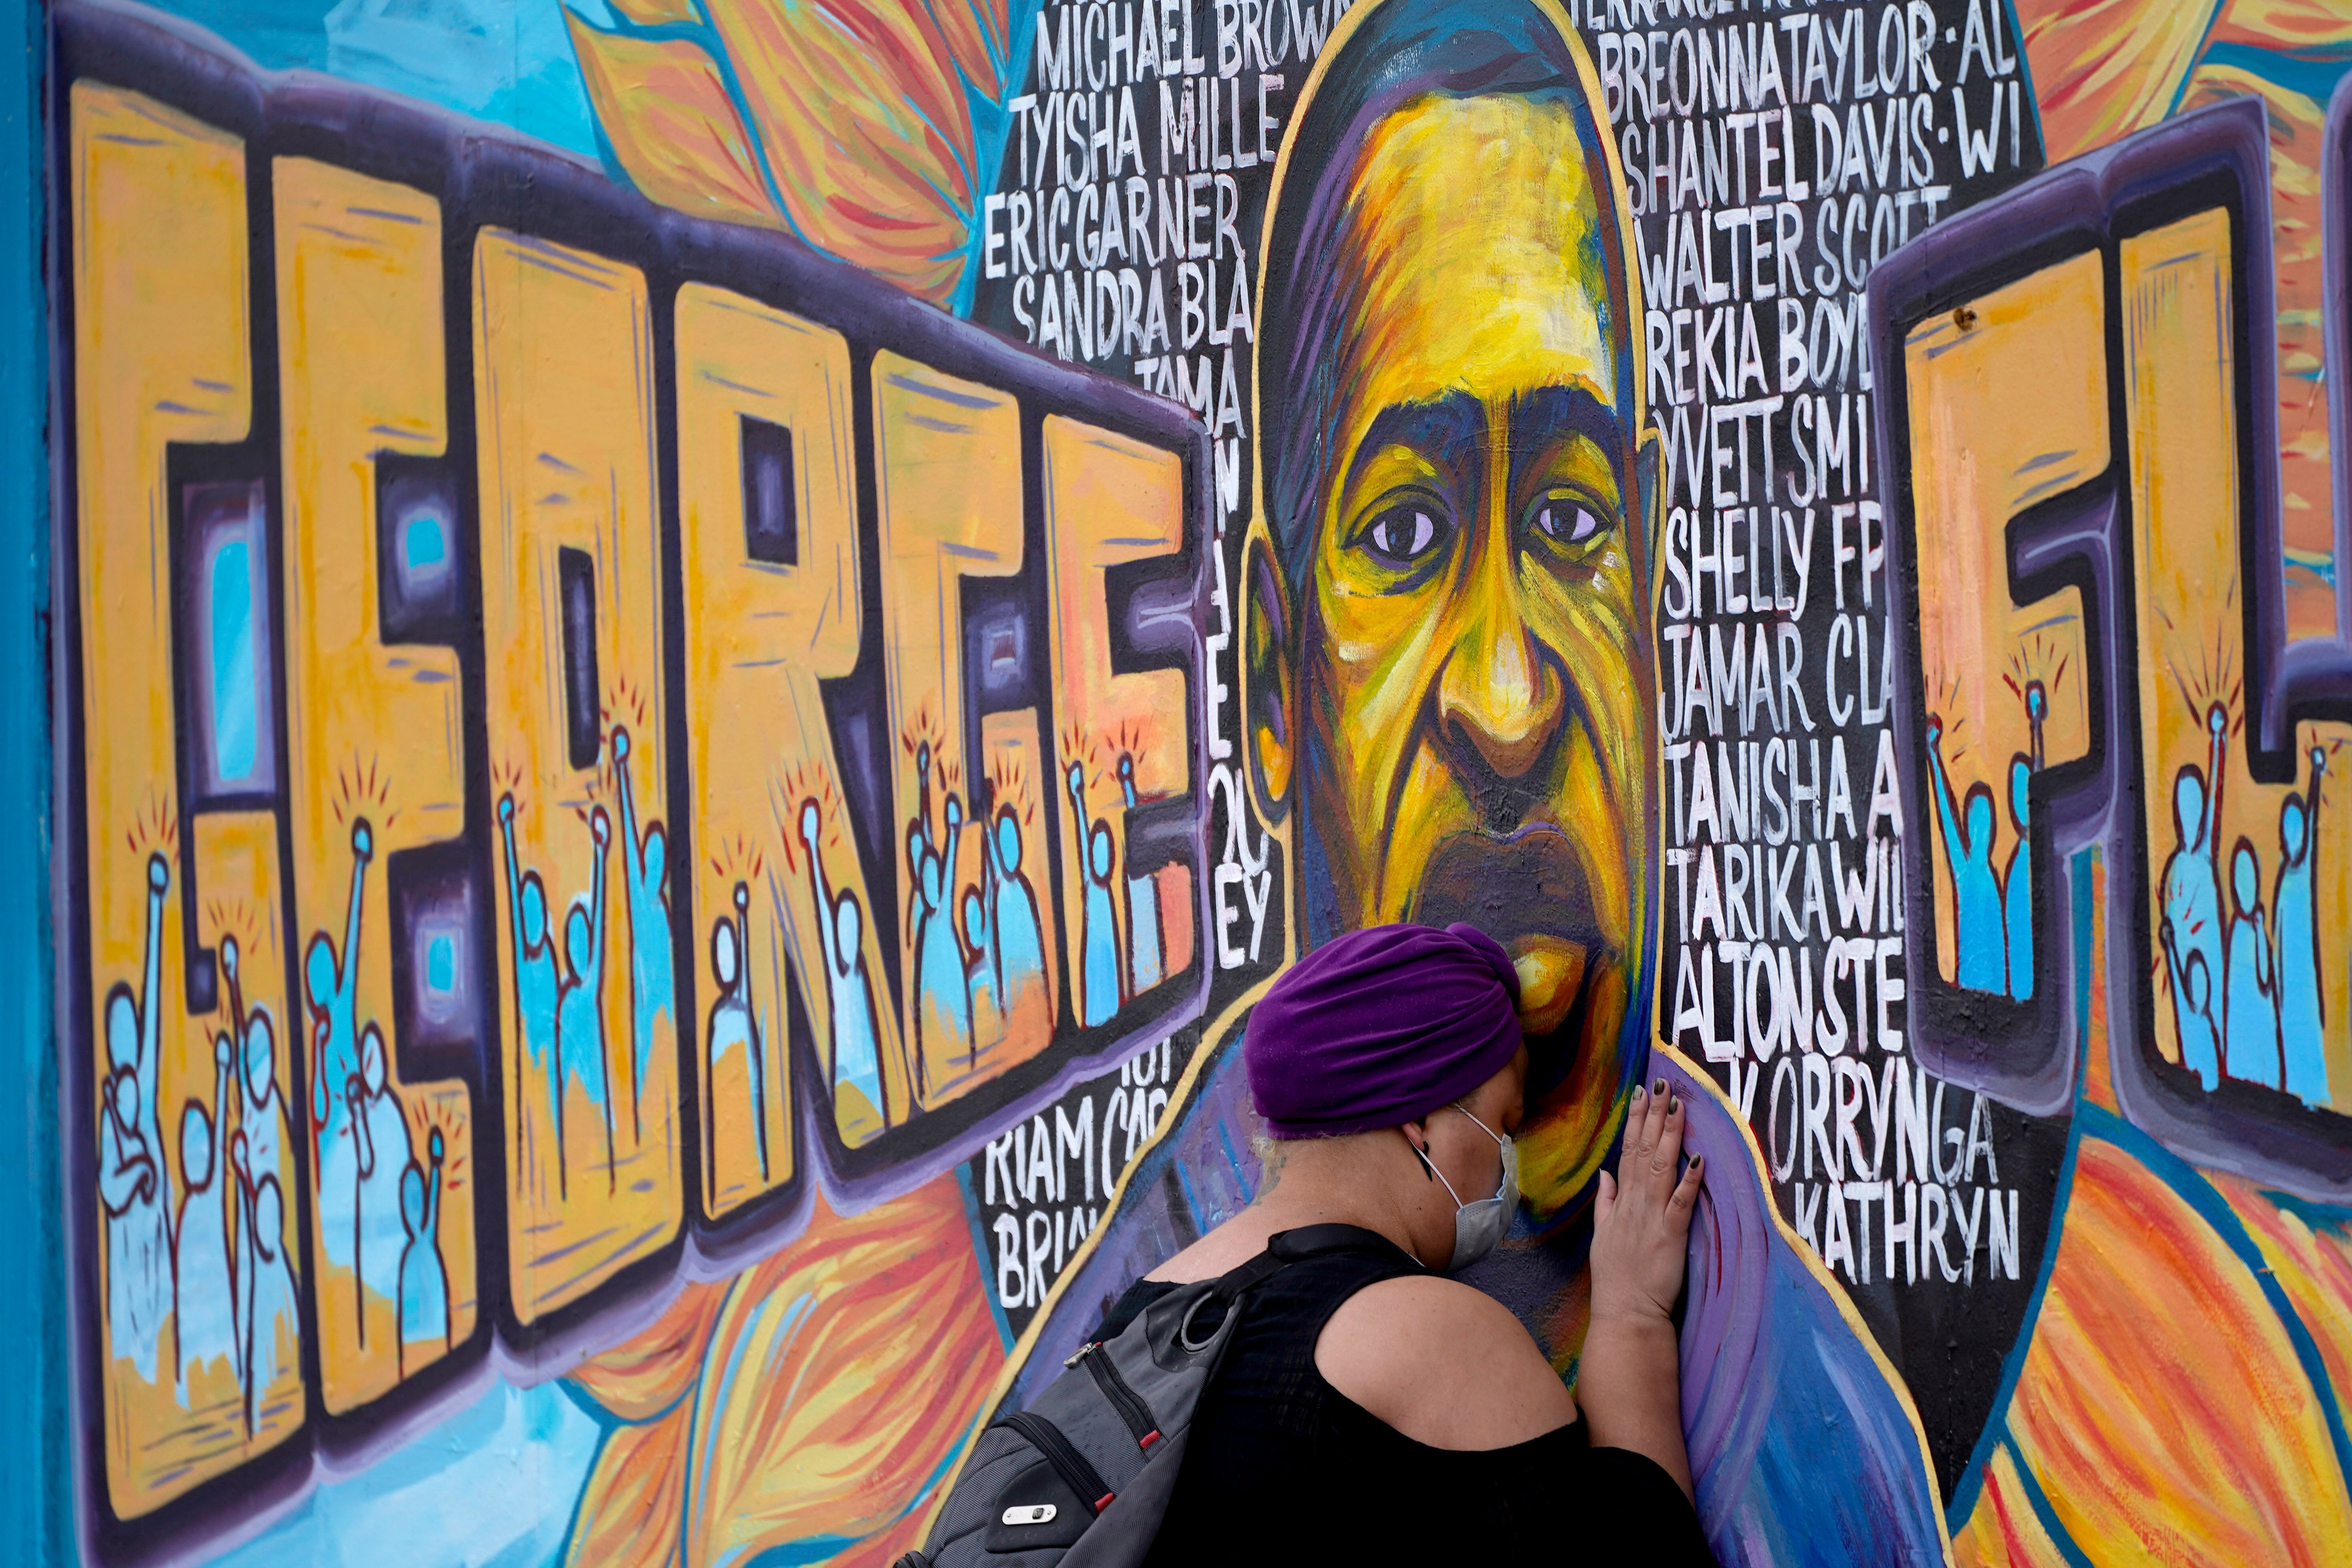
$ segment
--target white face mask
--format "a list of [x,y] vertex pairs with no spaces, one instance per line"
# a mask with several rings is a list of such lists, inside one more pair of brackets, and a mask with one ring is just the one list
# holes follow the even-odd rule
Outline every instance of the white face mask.
[[1515,1140],[1492,1131],[1457,1101],[1452,1105],[1498,1142],[1502,1157],[1501,1180],[1494,1195],[1465,1204],[1423,1150],[1414,1146],[1427,1171],[1440,1181],[1457,1204],[1453,1250],[1446,1267],[1449,1273],[1458,1271],[1491,1253],[1506,1234],[1519,1196]]

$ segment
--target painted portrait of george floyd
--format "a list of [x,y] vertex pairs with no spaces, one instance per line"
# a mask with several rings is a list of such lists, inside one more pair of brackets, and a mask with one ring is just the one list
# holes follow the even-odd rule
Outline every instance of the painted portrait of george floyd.
[[[1776,1215],[1763,1170],[1713,1079],[1663,1048],[1653,1055],[1660,774],[1654,565],[1662,489],[1657,437],[1646,420],[1637,242],[1592,61],[1556,5],[1380,0],[1347,14],[1301,90],[1269,189],[1259,260],[1255,504],[1243,564],[1243,749],[1256,813],[1285,847],[1297,952],[1363,925],[1468,921],[1502,942],[1519,973],[1531,1052],[1528,1117],[1519,1138],[1524,1208],[1505,1247],[1468,1276],[1513,1307],[1557,1367],[1572,1377],[1585,1327],[1591,1204],[1644,1065],[1667,1072],[1692,1103],[1692,1148],[1709,1156],[1683,1320],[1684,1409],[1705,1528],[1726,1561],[1773,1555],[1775,1542],[1845,1540],[1899,1558],[1943,1552],[1939,1500],[1906,1394],[1841,1292]],[[1125,1284],[1249,1200],[1258,1174],[1241,1058],[1245,1006],[1204,1039],[1195,1091],[1065,1282],[1007,1394],[1011,1408],[1048,1378]]]

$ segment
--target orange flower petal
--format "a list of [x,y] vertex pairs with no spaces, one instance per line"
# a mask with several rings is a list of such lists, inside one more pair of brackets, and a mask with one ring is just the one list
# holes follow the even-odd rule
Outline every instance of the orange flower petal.
[[798,1246],[739,1277],[715,1330],[693,1408],[694,1447],[685,1458],[696,1479],[685,1552],[690,1564],[743,1560],[774,1544],[821,1538],[855,1542],[899,1528],[971,1426],[1004,1358],[973,1252],[962,1196],[952,1177],[942,1177],[910,1194],[853,1217],[835,1217],[821,1207]]
[[681,1458],[689,1433],[684,1410],[651,1426],[617,1427],[605,1439],[586,1483],[566,1557],[567,1563],[598,1568],[659,1568],[677,1563],[685,1508],[686,1468]]
[[913,1544],[929,1491],[970,1431],[1004,1359],[957,1183],[945,1175],[913,1193],[851,1216],[835,1215],[821,1203],[793,1246],[719,1284],[689,1288],[650,1330],[583,1366],[572,1380],[610,1411],[650,1423],[616,1428],[606,1439],[583,1494],[572,1562],[677,1563],[687,1568],[745,1560],[774,1545],[818,1541],[843,1543],[832,1563],[881,1568]]
[[709,216],[776,226],[781,217],[762,184],[751,142],[715,66],[697,46],[686,40],[647,40],[599,32],[569,9],[564,13],[581,64],[582,77],[606,137],[633,182],[648,198],[675,208]]
[[669,24],[696,22],[699,17],[693,0],[608,0],[611,8],[634,23],[647,26]]
[[2183,1194],[2116,1144],[2088,1136],[2080,1143],[2055,1263],[2006,1420],[2022,1464],[2039,1483],[2063,1529],[2097,1563],[2336,1563],[2352,1562],[2352,1513],[2317,1394],[2259,1279]]
[[2343,1218],[2315,1227],[2307,1218],[2242,1179],[2216,1173],[2210,1178],[2244,1224],[2315,1343],[2332,1384],[2338,1391],[2352,1389],[2352,1317],[2344,1305],[2352,1301],[2352,1237]]
[[976,162],[973,129],[953,49],[926,9],[882,0],[712,0],[711,16],[738,73],[775,183],[794,225],[813,244],[938,303],[950,296],[962,274]]
[[1997,1448],[1988,1465],[1979,1497],[1966,1524],[1953,1535],[1953,1561],[1962,1568],[2063,1568],[2068,1560],[2034,1511],[2011,1451],[2004,1446]]
[[2352,43],[2352,13],[2338,0],[2229,0],[2212,29],[2211,41],[2251,44],[2264,47],[2295,49]]
[[724,1305],[729,1287],[724,1281],[688,1285],[652,1326],[633,1338],[609,1349],[571,1373],[567,1379],[617,1419],[631,1422],[647,1421],[670,1410],[690,1391],[699,1369],[699,1360],[711,1327]]
[[970,85],[991,101],[1001,101],[1004,85],[1001,62],[1006,48],[1007,16],[1002,0],[925,0],[930,18]]
[[2018,0],[2015,8],[2038,99],[2048,161],[2055,164],[2155,122],[2167,115],[2194,60],[2218,0],[2172,0],[2158,5],[2141,0]]

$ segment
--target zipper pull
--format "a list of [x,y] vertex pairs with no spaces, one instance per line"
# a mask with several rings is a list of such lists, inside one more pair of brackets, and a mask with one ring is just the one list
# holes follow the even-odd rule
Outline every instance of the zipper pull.
[[1074,1369],[1087,1357],[1100,1348],[1099,1342],[1090,1342],[1081,1345],[1078,1350],[1066,1359],[1064,1363],[1066,1369]]

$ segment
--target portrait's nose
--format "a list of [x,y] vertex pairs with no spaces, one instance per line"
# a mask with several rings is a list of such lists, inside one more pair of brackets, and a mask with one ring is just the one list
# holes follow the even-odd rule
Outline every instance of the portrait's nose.
[[1445,744],[1461,766],[1475,761],[1500,779],[1518,779],[1533,769],[1552,741],[1561,715],[1565,697],[1553,662],[1545,658],[1527,621],[1516,553],[1500,521],[1483,530],[1454,608],[1453,634],[1438,691],[1439,721]]

